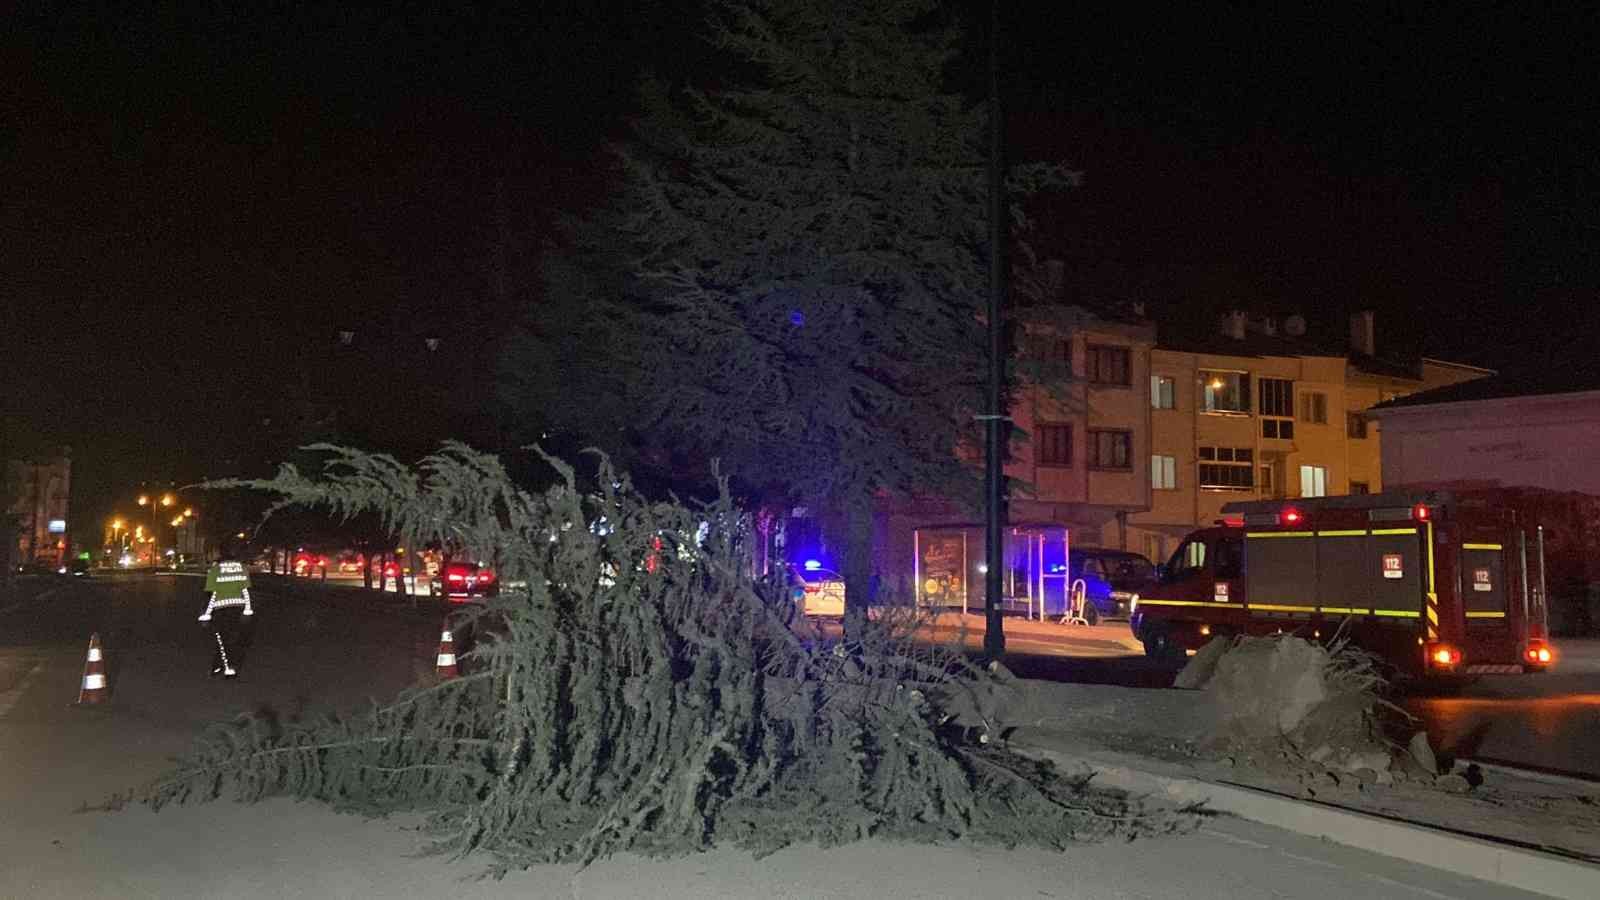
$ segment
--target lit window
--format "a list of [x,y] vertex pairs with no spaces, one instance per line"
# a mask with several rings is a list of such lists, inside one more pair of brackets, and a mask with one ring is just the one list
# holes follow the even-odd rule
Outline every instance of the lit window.
[[1248,413],[1250,409],[1249,378],[1247,373],[1201,370],[1199,374],[1201,393],[1201,406],[1203,411],[1215,413]]
[[1153,409],[1175,409],[1175,379],[1168,376],[1152,375],[1150,380],[1151,384],[1151,404]]
[[1327,473],[1326,467],[1306,465],[1302,465],[1300,469],[1301,481],[1301,497],[1326,497]]
[[1152,488],[1160,490],[1171,490],[1176,489],[1176,457],[1168,455],[1152,455]]

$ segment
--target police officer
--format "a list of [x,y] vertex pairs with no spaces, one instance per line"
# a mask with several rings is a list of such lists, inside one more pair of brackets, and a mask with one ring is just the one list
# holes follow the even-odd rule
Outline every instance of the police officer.
[[208,624],[208,631],[215,646],[211,674],[232,678],[237,676],[243,650],[247,647],[254,613],[250,596],[248,575],[243,564],[237,561],[224,560],[213,563],[208,570],[205,586],[209,596],[207,606],[198,621]]

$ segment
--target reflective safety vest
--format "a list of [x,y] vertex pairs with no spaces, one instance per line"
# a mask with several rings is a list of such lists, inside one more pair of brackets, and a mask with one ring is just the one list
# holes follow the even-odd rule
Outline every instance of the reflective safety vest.
[[213,609],[226,606],[245,606],[244,614],[250,616],[253,612],[249,590],[249,577],[242,563],[226,561],[212,564],[207,573],[205,585],[209,598],[205,612],[200,617],[202,621],[208,620]]

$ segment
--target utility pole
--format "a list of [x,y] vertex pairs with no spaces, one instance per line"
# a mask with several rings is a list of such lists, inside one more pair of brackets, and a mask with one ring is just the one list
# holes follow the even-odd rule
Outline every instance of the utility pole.
[[1003,390],[1005,361],[1003,310],[1006,285],[1005,262],[1006,227],[1003,170],[1003,123],[999,87],[999,0],[991,0],[988,79],[989,149],[988,172],[990,279],[987,312],[988,338],[988,366],[984,414],[980,417],[985,423],[985,654],[991,661],[1000,658],[1005,651],[1001,599],[1003,589],[1005,528],[1006,524],[1004,458],[1010,423]]

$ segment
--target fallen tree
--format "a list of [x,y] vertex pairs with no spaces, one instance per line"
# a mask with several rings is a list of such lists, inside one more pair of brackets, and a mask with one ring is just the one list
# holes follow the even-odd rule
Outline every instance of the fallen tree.
[[273,479],[225,483],[276,493],[278,506],[322,507],[344,517],[373,512],[404,545],[447,544],[498,564],[506,590],[477,615],[473,675],[415,688],[360,715],[286,724],[257,714],[212,729],[174,770],[136,793],[148,805],[289,795],[365,814],[423,811],[441,853],[492,853],[494,874],[539,863],[594,860],[612,853],[679,854],[727,841],[763,854],[798,841],[829,845],[869,837],[1065,846],[1072,841],[1129,838],[1192,828],[1194,812],[1146,807],[1008,751],[993,729],[957,729],[950,720],[955,698],[993,691],[993,679],[957,654],[911,643],[897,616],[862,625],[845,644],[805,640],[789,627],[796,613],[784,585],[752,578],[746,559],[747,522],[726,492],[702,507],[646,499],[602,459],[596,485],[581,490],[574,469],[552,458],[560,483],[539,495],[515,487],[495,458],[452,443],[413,469],[390,458],[323,445],[328,460],[317,478],[285,465]]

